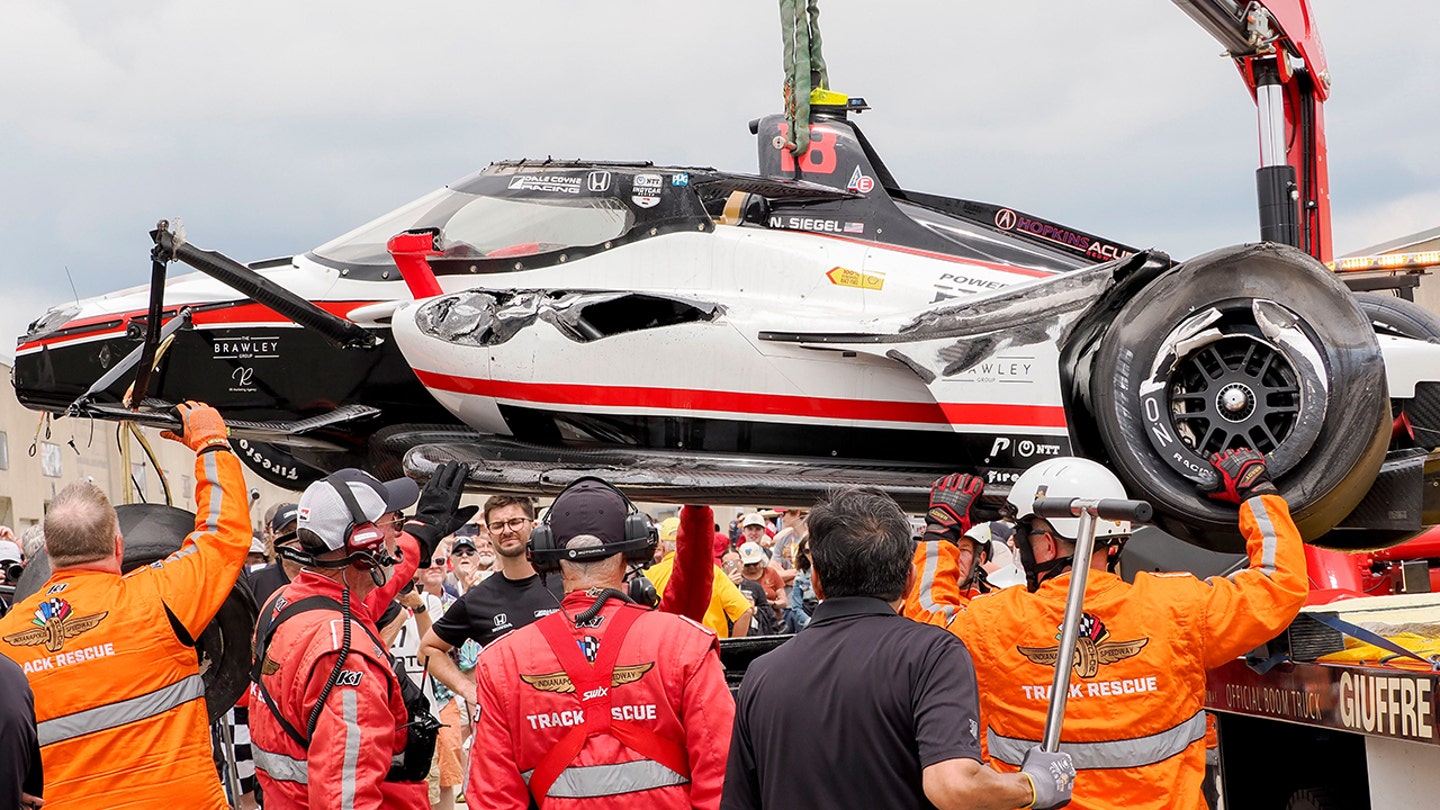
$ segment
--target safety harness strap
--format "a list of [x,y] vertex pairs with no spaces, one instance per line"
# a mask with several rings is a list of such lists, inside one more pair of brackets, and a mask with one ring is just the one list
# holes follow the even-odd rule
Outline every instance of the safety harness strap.
[[624,721],[612,721],[611,710],[614,667],[625,638],[633,624],[647,610],[636,605],[627,604],[607,618],[611,623],[599,648],[593,666],[584,656],[563,612],[544,617],[535,624],[573,684],[575,697],[583,710],[584,722],[571,728],[539,762],[530,774],[528,785],[531,794],[538,806],[543,807],[552,787],[572,764],[589,738],[607,733],[638,753],[687,779],[689,775],[688,759],[682,746],[676,741],[665,739],[651,729]]

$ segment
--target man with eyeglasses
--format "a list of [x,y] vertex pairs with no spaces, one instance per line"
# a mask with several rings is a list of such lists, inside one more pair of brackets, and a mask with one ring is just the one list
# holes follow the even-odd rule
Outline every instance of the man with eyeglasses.
[[449,653],[469,639],[485,647],[502,635],[556,611],[563,594],[559,577],[552,577],[544,584],[526,556],[526,547],[534,524],[535,506],[528,498],[499,495],[486,500],[483,512],[500,568],[499,573],[470,588],[432,627],[421,642],[420,657],[427,660],[431,675],[474,707],[476,698],[476,681],[462,673]]

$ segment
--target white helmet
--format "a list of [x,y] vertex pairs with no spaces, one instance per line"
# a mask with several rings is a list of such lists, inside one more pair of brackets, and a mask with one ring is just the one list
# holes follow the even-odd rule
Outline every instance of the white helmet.
[[[1014,483],[1006,500],[1016,509],[1015,519],[1020,520],[1034,515],[1033,502],[1039,498],[1046,497],[1095,499],[1112,498],[1124,499],[1128,497],[1122,484],[1112,471],[1097,462],[1077,457],[1060,457],[1046,460],[1026,470]],[[1096,518],[1096,538],[1098,544],[1104,544],[1102,538],[1115,537],[1122,539],[1132,534],[1129,521],[1111,521]],[[1078,539],[1079,518],[1045,518],[1057,533],[1072,542]]]

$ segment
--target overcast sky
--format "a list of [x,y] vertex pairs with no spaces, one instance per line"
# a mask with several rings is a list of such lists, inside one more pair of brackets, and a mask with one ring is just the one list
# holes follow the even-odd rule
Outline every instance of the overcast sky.
[[[745,122],[780,107],[781,47],[776,0],[691,3],[683,0],[529,0],[523,3],[249,0],[243,3],[76,0],[8,0],[0,40],[0,354],[13,357],[14,337],[48,305],[148,281],[148,231],[159,217],[180,217],[193,243],[246,261],[298,253],[497,159],[546,156],[633,159],[754,172],[755,147]],[[1008,0],[1004,3],[823,0],[821,24],[832,86],[873,104],[859,121],[903,187],[1009,205],[1135,246],[1156,246],[1180,257],[1256,237],[1254,105],[1221,48],[1168,0]],[[1335,85],[1326,112],[1337,254],[1440,225],[1440,46],[1440,5],[1431,0],[1312,0]]]

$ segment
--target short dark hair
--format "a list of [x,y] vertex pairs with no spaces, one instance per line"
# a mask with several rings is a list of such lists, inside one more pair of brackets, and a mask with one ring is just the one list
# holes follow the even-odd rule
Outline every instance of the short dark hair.
[[506,495],[496,495],[487,499],[484,505],[482,513],[488,524],[492,511],[511,505],[519,505],[525,513],[528,520],[535,520],[535,504],[531,498]]
[[910,577],[914,547],[909,520],[891,497],[876,488],[852,487],[831,494],[827,500],[815,506],[809,516],[809,549],[811,562],[826,597],[868,596],[891,602],[903,596]]

